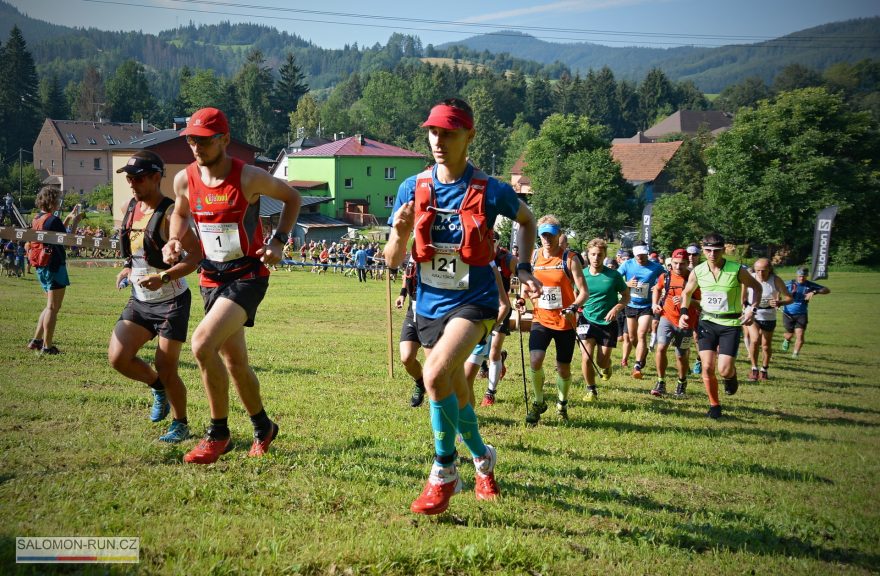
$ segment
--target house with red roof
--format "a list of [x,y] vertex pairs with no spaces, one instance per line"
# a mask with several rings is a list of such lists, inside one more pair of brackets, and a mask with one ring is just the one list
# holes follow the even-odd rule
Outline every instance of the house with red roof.
[[308,182],[313,196],[326,195],[334,200],[320,205],[321,213],[328,217],[341,219],[356,226],[384,225],[390,215],[399,185],[408,177],[419,173],[426,166],[426,158],[422,154],[366,138],[359,134],[336,140],[326,144],[294,152],[288,156],[288,179],[295,187],[297,182]]
[[637,188],[641,187],[643,199],[647,203],[654,202],[661,195],[670,191],[669,181],[671,177],[666,169],[668,163],[677,152],[684,142],[678,141],[661,143],[613,143],[611,149],[612,158],[621,166],[621,173],[628,182]]

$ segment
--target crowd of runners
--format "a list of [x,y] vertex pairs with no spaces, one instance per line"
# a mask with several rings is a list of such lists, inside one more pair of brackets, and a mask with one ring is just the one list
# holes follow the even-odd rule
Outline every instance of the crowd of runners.
[[[190,339],[209,405],[210,421],[204,436],[183,458],[188,463],[209,465],[233,448],[228,425],[230,380],[250,417],[254,432],[249,457],[263,456],[280,432],[262,402],[258,379],[249,362],[245,335],[269,286],[270,270],[298,256],[315,273],[345,273],[349,264],[363,283],[377,269],[402,270],[402,285],[396,306],[406,310],[400,337],[400,357],[414,384],[409,403],[415,408],[427,403],[433,438],[433,463],[422,491],[410,506],[414,514],[441,514],[464,485],[458,470],[458,443],[463,444],[476,466],[473,487],[476,499],[493,500],[502,492],[495,474],[499,451],[483,439],[474,405],[490,410],[506,373],[504,343],[513,323],[520,334],[529,320],[528,354],[523,353],[525,423],[536,426],[547,411],[545,357],[552,342],[555,349],[556,417],[567,421],[573,392],[571,366],[578,348],[585,403],[599,401],[599,381],[608,382],[613,376],[612,351],[622,343],[621,377],[644,378],[652,349],[657,378],[649,393],[657,397],[667,396],[667,372],[674,370],[676,397],[686,396],[689,373],[700,373],[709,401],[708,417],[720,418],[719,375],[726,395],[736,394],[739,384],[735,362],[744,326],[748,332],[749,380],[768,380],[777,309],[783,306],[784,351],[794,337],[794,357],[802,351],[809,299],[829,289],[808,281],[804,269],[786,285],[765,258],[756,261],[751,271],[724,257],[724,238],[711,232],[698,244],[675,249],[668,261],[640,243],[609,258],[607,243],[599,237],[588,242],[583,255],[569,248],[562,221],[552,215],[535,216],[509,185],[486,175],[468,161],[468,148],[475,135],[472,109],[463,100],[450,99],[433,106],[424,124],[435,165],[401,183],[388,223],[391,231],[384,248],[365,242],[309,242],[297,250],[289,238],[301,206],[299,193],[271,175],[227,155],[230,136],[226,116],[214,107],[196,111],[183,133],[195,161],[173,176],[174,199],[165,198],[159,188],[166,169],[161,157],[150,151],[136,152],[121,169],[133,193],[120,232],[125,266],[116,278],[117,288],[132,290],[110,338],[108,362],[125,377],[146,384],[153,397],[149,418],[158,422],[171,415],[171,425],[159,440],[173,444],[192,438],[187,412],[187,390],[177,371],[187,333],[192,295],[185,277],[196,269],[205,313]],[[56,319],[68,281],[63,246],[47,247],[48,255],[34,265],[48,300],[28,347],[52,355],[60,352],[52,343]],[[53,214],[61,206],[56,188],[40,192],[34,228],[61,231],[77,226],[76,208],[63,222]],[[279,200],[284,206],[274,233],[263,234],[257,202],[262,194]],[[518,222],[516,245],[509,251],[500,247],[493,229],[499,216]],[[159,336],[153,366],[137,356],[143,345]],[[488,379],[484,394],[474,395],[476,376]],[[690,349],[696,341],[698,363],[690,370]],[[667,360],[670,346],[676,352],[674,369]]]

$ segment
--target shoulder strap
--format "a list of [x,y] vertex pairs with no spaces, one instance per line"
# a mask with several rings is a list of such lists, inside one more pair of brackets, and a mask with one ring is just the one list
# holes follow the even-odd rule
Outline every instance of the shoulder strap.
[[562,262],[563,270],[566,276],[570,282],[573,282],[573,277],[569,265],[569,260],[572,255],[570,250],[566,248],[563,252],[562,257]]

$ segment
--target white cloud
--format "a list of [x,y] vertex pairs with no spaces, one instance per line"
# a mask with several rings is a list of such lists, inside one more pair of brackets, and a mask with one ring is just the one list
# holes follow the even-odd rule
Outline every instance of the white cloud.
[[470,17],[462,21],[475,23],[480,22],[494,22],[528,15],[554,13],[580,13],[618,7],[644,4],[651,0],[564,0],[547,4],[502,11]]

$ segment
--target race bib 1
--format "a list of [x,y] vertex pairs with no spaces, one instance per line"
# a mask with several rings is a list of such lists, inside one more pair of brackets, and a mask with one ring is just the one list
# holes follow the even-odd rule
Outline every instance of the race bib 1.
[[442,250],[438,249],[431,261],[420,262],[420,281],[435,288],[450,290],[467,290],[469,286],[469,265],[460,260],[458,253],[453,250]]
[[562,308],[562,299],[561,288],[558,286],[542,286],[542,293],[538,301],[538,307],[547,310],[554,310]]
[[728,301],[726,292],[712,292],[702,291],[701,306],[704,311],[719,313],[720,312],[728,312]]
[[237,223],[211,223],[199,222],[199,232],[206,258],[218,262],[225,262],[234,260],[244,256],[240,243],[238,225]]

